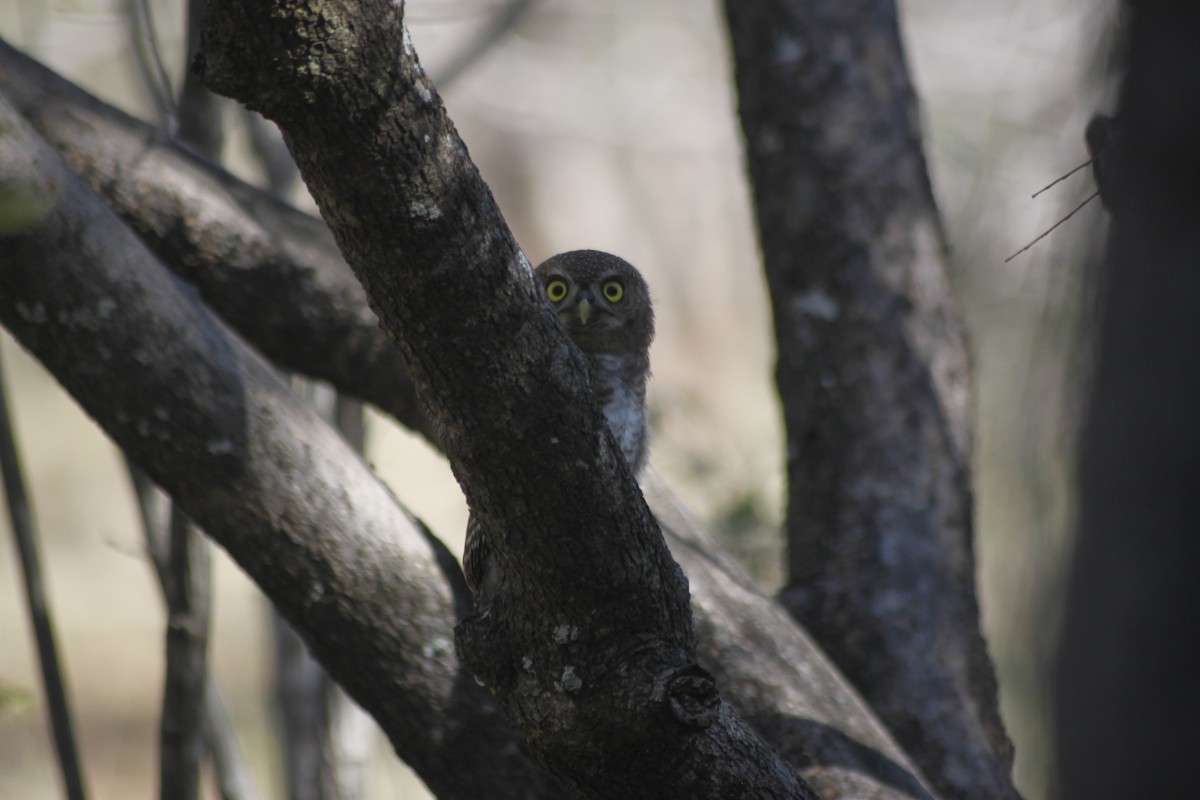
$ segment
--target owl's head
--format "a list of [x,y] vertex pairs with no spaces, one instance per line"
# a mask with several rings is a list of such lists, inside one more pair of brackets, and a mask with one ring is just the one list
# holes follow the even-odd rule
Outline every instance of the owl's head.
[[572,340],[587,353],[627,353],[645,355],[654,336],[654,324],[648,286],[636,268],[620,258],[600,251],[576,250],[553,256],[537,267],[535,273],[545,298],[555,309],[562,325]]

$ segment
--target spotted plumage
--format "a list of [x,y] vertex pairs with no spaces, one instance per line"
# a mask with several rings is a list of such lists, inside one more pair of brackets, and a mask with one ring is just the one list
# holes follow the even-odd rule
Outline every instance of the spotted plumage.
[[[648,442],[644,395],[649,371],[649,347],[655,333],[648,286],[636,268],[618,257],[598,251],[582,250],[555,255],[537,267],[535,276],[547,302],[557,311],[558,318],[569,337],[587,358],[593,392],[616,441],[635,475],[645,464]],[[463,559],[464,573],[478,605],[494,593],[499,579],[490,568],[488,533],[473,514],[469,520]]]

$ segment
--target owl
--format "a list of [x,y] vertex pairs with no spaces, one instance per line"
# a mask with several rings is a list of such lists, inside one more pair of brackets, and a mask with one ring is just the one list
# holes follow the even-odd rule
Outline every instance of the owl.
[[[649,348],[655,331],[648,286],[637,269],[622,259],[600,251],[580,250],[556,255],[535,268],[535,277],[546,301],[554,309],[565,332],[586,357],[592,388],[611,432],[632,471],[637,475],[645,463],[648,441],[645,407],[645,391],[649,370]],[[473,514],[469,519],[463,558],[464,573],[477,605],[494,593],[498,578],[489,572],[488,533]]]

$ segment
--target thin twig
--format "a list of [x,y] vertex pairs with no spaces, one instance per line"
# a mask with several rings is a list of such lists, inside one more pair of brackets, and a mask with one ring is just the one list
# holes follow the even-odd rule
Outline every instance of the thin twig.
[[209,90],[188,66],[195,57],[199,46],[199,21],[205,12],[206,0],[187,0],[186,49],[183,68],[183,77],[177,104],[175,137],[195,150],[214,163],[218,163],[224,139],[224,111],[227,101]]
[[1115,143],[1104,147],[1093,154],[1091,158],[1067,172],[1031,195],[1031,199],[1038,196],[1054,186],[1070,177],[1070,176],[1094,163],[1105,155],[1115,147]]
[[[205,743],[212,760],[218,792],[222,800],[256,800],[259,796],[241,750],[221,692],[213,675],[210,671],[206,678],[205,703],[206,716]],[[168,580],[167,551],[170,504],[162,493],[146,475],[126,458],[125,462],[136,496],[148,556],[165,600]]]
[[139,74],[145,84],[158,113],[160,127],[169,131],[176,112],[171,82],[164,65],[157,42],[157,35],[149,2],[145,0],[129,0],[128,11],[132,27],[131,36]]
[[35,636],[52,731],[65,790],[68,800],[84,800],[86,795],[69,705],[56,647],[53,622],[44,586],[31,505],[27,492],[7,403],[3,370],[0,364],[0,465],[13,533],[19,554],[28,610]]
[[148,476],[137,467],[125,456],[124,461],[135,495],[143,530],[143,537],[147,554],[153,568],[165,602],[167,577],[166,569],[167,553],[167,542],[170,514],[169,502]]
[[237,741],[236,732],[218,685],[210,673],[207,679],[205,699],[206,714],[205,737],[208,750],[212,760],[218,792],[222,800],[255,800],[258,796],[249,770]]
[[279,197],[284,197],[299,180],[299,171],[286,146],[279,131],[272,123],[253,111],[239,106],[239,114],[248,136],[251,148],[262,167],[266,180],[266,188]]
[[208,544],[188,518],[176,506],[171,514],[166,592],[168,611],[166,639],[166,672],[160,733],[160,797],[164,800],[195,800],[199,798],[201,768],[205,753],[204,737],[207,673],[207,648],[210,613],[210,576]]
[[[171,503],[166,537],[154,514],[151,498],[158,494],[141,473],[131,467],[144,525],[147,548],[154,563],[167,605],[166,669],[160,731],[160,792],[163,799],[195,800],[200,795],[201,771],[206,752],[211,748],[222,795],[237,789],[226,770],[239,769],[240,759],[230,730],[221,731],[226,739],[220,740],[217,723],[228,723],[217,688],[208,668],[207,655],[211,609],[211,573],[208,543],[179,508]],[[157,35],[147,0],[135,0],[134,18],[149,52],[141,57],[142,72],[158,77],[147,82],[158,89],[160,109],[170,112],[165,118],[177,124],[176,137],[210,159],[217,160],[222,143],[221,102],[184,67],[184,80],[176,103],[158,46]],[[199,16],[203,13],[203,0],[188,0],[185,63],[193,58],[197,45]]]
[[1022,248],[1005,259],[1003,263],[1008,263],[1013,259],[1031,248],[1038,242],[1047,236],[1055,229],[1064,223],[1094,199],[1100,195],[1099,189],[1080,203],[1070,212],[1041,234]]
[[1031,195],[1031,198],[1035,198],[1049,189],[1061,182],[1065,180],[1072,175],[1092,164],[1099,156],[1098,154],[1072,169],[1066,173],[1040,189]]

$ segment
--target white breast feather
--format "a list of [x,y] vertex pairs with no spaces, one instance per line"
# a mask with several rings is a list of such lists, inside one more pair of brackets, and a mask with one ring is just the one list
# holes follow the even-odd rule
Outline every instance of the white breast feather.
[[602,383],[612,392],[602,409],[609,427],[627,460],[632,463],[637,457],[645,424],[642,403],[630,386],[621,379],[623,358],[613,355],[601,354],[594,357],[593,366],[593,384]]

